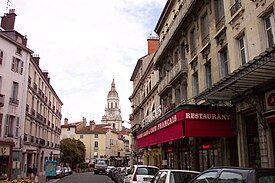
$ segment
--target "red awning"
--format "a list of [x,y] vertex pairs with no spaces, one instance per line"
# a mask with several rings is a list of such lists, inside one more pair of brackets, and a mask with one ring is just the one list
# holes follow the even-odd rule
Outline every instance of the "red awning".
[[233,126],[232,118],[232,114],[224,112],[220,110],[205,110],[183,109],[185,110],[180,110],[174,113],[163,120],[159,122],[150,128],[140,133],[136,136],[138,145],[139,148],[146,147],[174,140],[179,139],[185,136],[188,137],[231,137],[235,136]]
[[186,120],[184,124],[185,136],[192,137],[232,137],[234,136],[234,132],[232,128],[232,123],[229,121],[192,121]]
[[138,147],[138,148],[147,147],[153,145],[159,144],[182,138],[183,137],[184,137],[183,131],[183,127],[182,122],[177,122],[170,126],[162,129],[144,137],[139,139],[137,139]]
[[270,116],[272,117],[266,117],[267,123],[275,123],[275,116]]

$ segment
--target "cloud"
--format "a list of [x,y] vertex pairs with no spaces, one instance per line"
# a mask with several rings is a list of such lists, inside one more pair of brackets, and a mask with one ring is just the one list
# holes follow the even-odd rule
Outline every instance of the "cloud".
[[[71,0],[50,0],[46,1],[40,0],[10,0],[12,4],[9,8],[15,8],[17,15],[15,29],[22,34],[28,36],[28,47],[41,56],[40,66],[42,70],[48,70],[51,77],[51,83],[56,92],[64,104],[62,108],[63,119],[66,116],[70,122],[79,121],[85,116],[88,120],[95,119],[96,123],[100,123],[101,118],[104,113],[108,93],[111,88],[111,83],[114,76],[117,91],[119,95],[123,121],[124,120],[128,121],[131,110],[129,97],[132,93],[133,87],[132,83],[130,79],[136,63],[139,58],[147,54],[147,37],[153,32],[158,19],[165,4],[166,0],[107,0],[103,1]],[[5,4],[0,4],[1,7],[5,7]],[[4,13],[5,9],[3,8],[0,11]]]

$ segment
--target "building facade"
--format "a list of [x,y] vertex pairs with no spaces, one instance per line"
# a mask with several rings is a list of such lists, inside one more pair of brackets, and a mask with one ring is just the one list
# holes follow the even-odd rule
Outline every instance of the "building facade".
[[28,79],[27,74],[32,51],[26,47],[27,39],[21,34],[14,30],[15,17],[16,17],[15,11],[11,9],[9,12],[2,17],[0,35],[0,151],[0,179],[10,178],[10,179],[21,175],[22,162],[22,137],[24,129],[26,96],[27,96],[27,83]]
[[1,178],[6,176],[10,179],[27,176],[27,167],[37,167],[39,175],[45,173],[44,164],[46,159],[59,157],[59,148],[61,109],[62,103],[49,83],[48,72],[43,72],[39,67],[39,57],[33,56],[33,51],[26,47],[27,43],[27,38],[14,30],[15,18],[16,17],[15,10],[12,9],[2,17],[0,36],[1,34],[0,59],[0,99],[0,146],[2,154],[0,156],[0,166]]
[[26,115],[24,127],[23,142],[23,158],[22,162],[23,168],[23,177],[27,176],[27,168],[33,166],[37,168],[38,175],[45,175],[45,164],[46,160],[55,160],[60,163],[60,146],[61,124],[61,109],[63,104],[59,97],[51,85],[48,71],[42,71],[39,66],[40,57],[37,55],[33,55],[30,60],[29,68],[28,73],[28,89],[26,105]]
[[212,0],[207,1],[191,0],[184,0],[178,1],[168,0],[158,21],[155,30],[160,39],[160,45],[154,57],[154,66],[159,72],[159,79],[158,92],[162,109],[162,113],[160,117],[138,131],[135,137],[138,147],[145,150],[154,147],[161,147],[161,167],[198,170],[202,171],[212,166],[227,165],[246,167],[274,167],[274,84],[275,78],[272,72],[275,66],[274,43],[274,0],[257,1],[241,0],[234,1]]
[[[160,167],[160,147],[155,147],[144,151],[138,148],[138,145],[135,137],[138,131],[146,126],[158,117],[161,109],[159,100],[160,101],[157,88],[158,86],[158,71],[153,68],[154,63],[153,61],[154,55],[159,45],[159,41],[158,37],[149,36],[147,40],[148,49],[148,53],[144,56],[138,60],[130,80],[133,82],[133,92],[129,99],[131,102],[132,107],[131,122],[132,140],[131,149],[132,153],[131,160],[131,164],[135,164],[139,163],[155,165]],[[140,158],[144,155],[145,158]]]

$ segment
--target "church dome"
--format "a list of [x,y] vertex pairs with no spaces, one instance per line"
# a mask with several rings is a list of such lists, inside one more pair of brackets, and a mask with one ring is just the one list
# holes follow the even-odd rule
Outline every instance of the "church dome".
[[114,78],[111,85],[111,89],[108,94],[108,98],[111,97],[117,97],[118,99],[118,94],[115,88]]

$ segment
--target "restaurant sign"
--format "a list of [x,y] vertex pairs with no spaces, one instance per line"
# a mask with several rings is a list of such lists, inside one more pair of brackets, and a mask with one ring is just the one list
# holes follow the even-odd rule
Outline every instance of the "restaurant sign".
[[140,139],[145,137],[151,134],[161,130],[174,124],[178,122],[183,121],[185,120],[190,122],[195,121],[207,122],[216,121],[231,121],[231,115],[218,110],[193,110],[187,109],[189,110],[181,110],[175,113],[169,117],[161,121],[147,130],[137,135],[137,139]]

